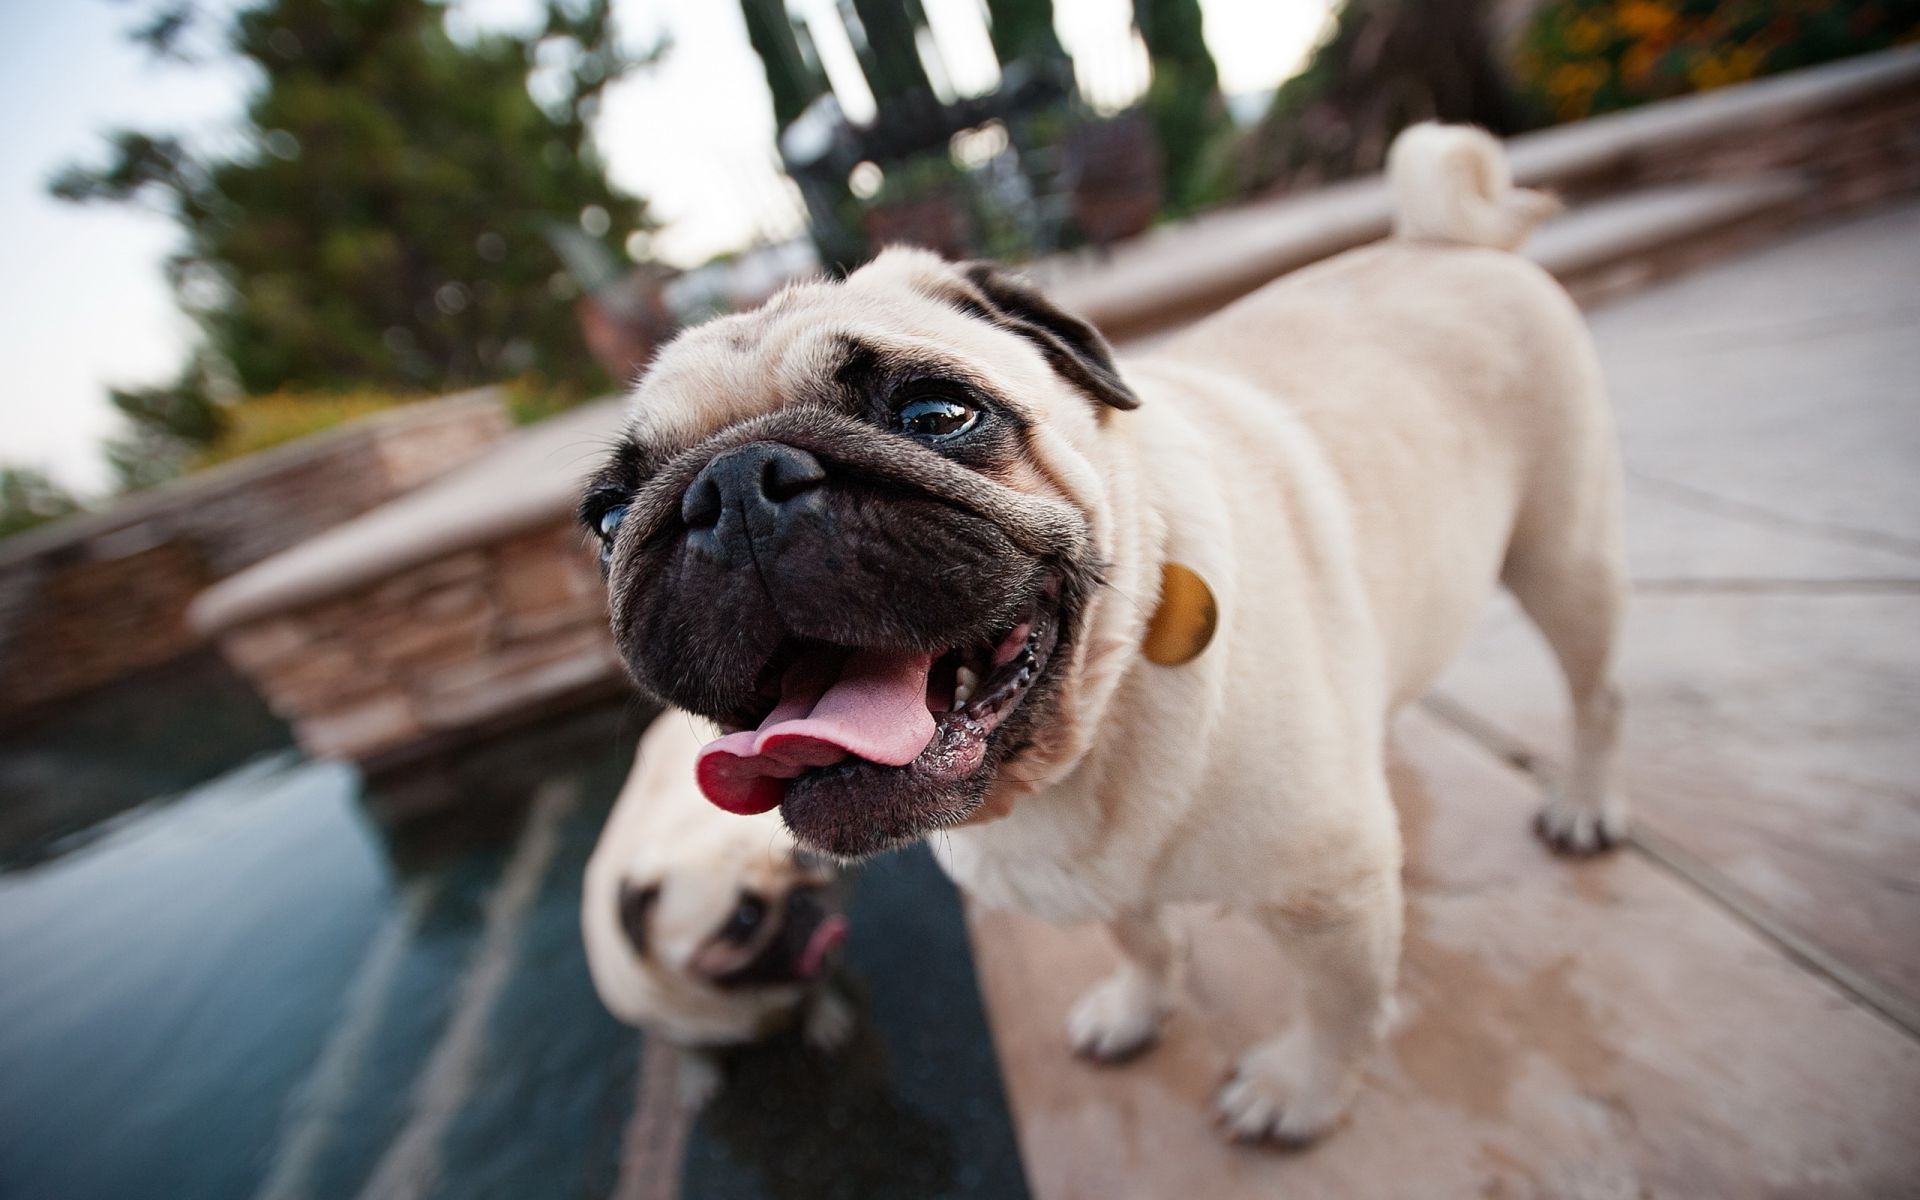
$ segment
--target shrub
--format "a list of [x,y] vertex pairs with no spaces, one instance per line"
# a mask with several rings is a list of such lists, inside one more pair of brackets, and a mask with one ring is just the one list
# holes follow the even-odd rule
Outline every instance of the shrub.
[[1515,74],[1523,94],[1544,120],[1567,121],[1881,49],[1920,37],[1920,7],[1908,0],[1550,0],[1539,7],[1522,33],[1514,58]]
[[222,433],[193,458],[190,469],[201,469],[307,436],[426,397],[370,389],[335,392],[305,392],[286,390],[248,399],[223,411],[225,419]]

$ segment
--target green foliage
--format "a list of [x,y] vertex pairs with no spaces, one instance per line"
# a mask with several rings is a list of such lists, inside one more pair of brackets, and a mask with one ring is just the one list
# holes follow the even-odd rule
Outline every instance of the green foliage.
[[554,381],[532,372],[508,381],[503,385],[508,415],[515,424],[523,426],[537,423],[604,394],[600,389],[587,390],[576,384]]
[[208,382],[220,374],[219,364],[211,363],[204,347],[196,352],[174,385],[110,390],[108,398],[125,419],[126,431],[107,440],[105,454],[124,490],[137,490],[170,479],[190,466],[199,448],[220,439],[228,424],[229,409],[213,401]]
[[1885,48],[1920,37],[1920,6],[1909,0],[1549,0],[1534,13],[1513,59],[1526,99],[1542,119],[1565,121]]
[[[335,392],[360,386],[427,395],[534,371],[583,386],[598,383],[572,311],[573,296],[547,235],[556,225],[577,225],[612,248],[648,224],[643,202],[613,189],[587,132],[604,86],[644,61],[619,48],[607,0],[551,1],[538,35],[455,41],[445,30],[443,8],[426,0],[263,0],[239,11],[226,31],[226,48],[255,69],[261,81],[248,100],[245,144],[235,152],[213,155],[166,134],[115,132],[105,166],[68,168],[50,186],[65,200],[154,203],[175,218],[186,244],[170,270],[176,293],[201,330],[202,348],[173,386],[115,395],[135,431],[112,455],[131,485],[151,480],[221,435],[220,401],[285,391]],[[141,32],[163,53],[181,39],[174,6]],[[545,104],[527,86],[537,64],[565,66],[542,71]]]
[[1149,53],[1152,75],[1145,103],[1162,150],[1168,210],[1176,215],[1201,207],[1207,198],[1207,181],[1202,170],[1212,141],[1226,129],[1225,108],[1219,91],[1217,70],[1204,41],[1199,0],[1133,0],[1134,20]]
[[21,466],[0,464],[0,537],[4,537],[80,510],[80,503],[48,475],[37,469]]
[[189,465],[195,470],[276,446],[426,397],[421,395],[396,394],[376,389],[357,389],[349,391],[318,394],[292,391],[251,398],[229,412],[220,436],[197,452]]
[[1053,0],[986,0],[990,24],[990,36],[997,57],[1003,65],[1019,61],[1063,61],[1067,57],[1055,31]]

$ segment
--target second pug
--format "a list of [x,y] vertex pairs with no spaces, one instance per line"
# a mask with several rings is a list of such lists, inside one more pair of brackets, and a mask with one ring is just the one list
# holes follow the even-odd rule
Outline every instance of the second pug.
[[847,931],[833,869],[821,857],[800,849],[775,817],[739,818],[717,812],[701,797],[694,783],[694,758],[712,734],[683,712],[662,713],[642,740],[634,768],[588,863],[582,895],[582,926],[594,988],[612,1014],[682,1049],[681,1089],[691,1101],[703,1101],[719,1083],[719,1049],[756,1041],[798,1023],[815,1047],[832,1050],[848,1033],[853,1011],[829,979],[831,960]]

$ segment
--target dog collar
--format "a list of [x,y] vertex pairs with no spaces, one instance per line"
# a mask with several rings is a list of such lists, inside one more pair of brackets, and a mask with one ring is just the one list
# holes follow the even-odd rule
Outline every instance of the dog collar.
[[1181,564],[1169,562],[1163,565],[1159,603],[1148,623],[1142,646],[1146,659],[1160,665],[1177,666],[1190,662],[1205,650],[1216,632],[1218,617],[1217,603],[1209,586],[1197,572]]

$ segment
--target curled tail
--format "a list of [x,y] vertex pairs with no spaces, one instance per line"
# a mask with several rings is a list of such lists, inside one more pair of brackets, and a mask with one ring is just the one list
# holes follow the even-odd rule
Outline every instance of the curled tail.
[[1550,194],[1513,186],[1507,158],[1499,142],[1485,131],[1470,126],[1424,123],[1407,128],[1395,140],[1388,154],[1387,174],[1394,206],[1393,233],[1397,237],[1418,241],[1486,246],[1506,250],[1518,249],[1539,222],[1559,210],[1561,204]]

